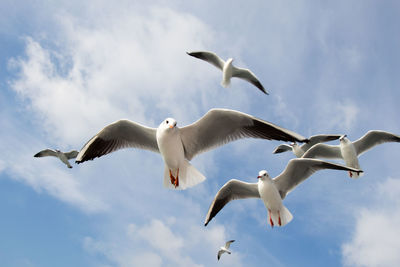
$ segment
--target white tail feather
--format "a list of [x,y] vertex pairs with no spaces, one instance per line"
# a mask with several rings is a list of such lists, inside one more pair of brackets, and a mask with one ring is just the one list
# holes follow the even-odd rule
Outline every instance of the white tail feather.
[[281,222],[281,226],[283,226],[290,222],[293,218],[293,216],[289,210],[284,206],[283,206],[278,215],[278,212],[272,212],[271,217],[273,222],[275,226],[279,226],[279,215],[280,213]]
[[[186,160],[185,159],[184,165],[180,167],[179,172],[179,186],[175,188],[175,187],[172,183],[171,185],[171,180],[169,174],[169,170],[168,166],[165,166],[164,175],[164,187],[171,188],[169,189],[183,190],[187,188],[192,187],[202,182],[206,179],[199,171]],[[176,174],[176,172],[173,172],[174,177]]]
[[230,79],[225,79],[225,78],[221,81],[221,85],[225,88],[229,87],[231,82]]

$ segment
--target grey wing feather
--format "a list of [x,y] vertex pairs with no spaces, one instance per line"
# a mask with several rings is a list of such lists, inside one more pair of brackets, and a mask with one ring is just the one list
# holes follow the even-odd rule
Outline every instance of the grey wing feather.
[[224,252],[222,250],[219,250],[217,256],[217,258],[219,261],[221,256]]
[[210,206],[210,207],[206,216],[205,223],[205,227],[212,218],[216,216],[216,215],[225,205],[231,201],[236,199],[253,198],[260,198],[258,190],[258,185],[255,183],[248,183],[244,182],[234,179],[229,181],[219,190]]
[[233,67],[232,77],[235,77],[243,79],[249,82],[255,86],[264,93],[267,94],[269,94],[268,93],[255,75],[255,74],[248,69]]
[[339,146],[334,146],[321,143],[320,143],[313,146],[309,149],[303,154],[302,158],[323,158],[340,159],[342,158],[341,151]]
[[225,245],[225,248],[228,249],[229,249],[231,243],[232,243],[236,240],[229,240],[231,241],[227,241]]
[[359,139],[353,143],[357,153],[357,155],[359,155],[365,152],[375,146],[386,142],[400,142],[400,136],[388,132],[376,130],[372,130],[370,131],[369,131],[363,136]]
[[296,141],[303,142],[308,140],[296,133],[271,123],[237,111],[225,109],[212,109],[196,122],[180,129],[185,152],[185,156],[189,161],[197,154],[238,139],[245,138],[256,138],[272,140],[291,141]]
[[309,149],[314,145],[320,143],[336,140],[340,138],[342,136],[340,135],[326,135],[322,134],[320,135],[316,135],[312,136],[309,138],[309,142],[302,145],[301,148],[303,151],[307,151]]
[[278,146],[278,148],[277,146],[273,152],[273,154],[282,153],[287,151],[291,151],[292,149],[293,148],[289,145],[285,144],[282,144]]
[[57,153],[53,150],[49,149],[44,149],[46,150],[43,150],[35,154],[34,157],[39,157],[52,156],[57,157]]
[[87,142],[80,151],[75,162],[79,163],[99,157],[123,148],[129,147],[146,149],[155,152],[159,152],[156,137],[156,129],[143,126],[134,122],[127,120],[120,120],[107,126]]
[[329,169],[334,169],[338,170],[351,171],[359,173],[363,171],[349,167],[348,167],[337,164],[324,161],[318,159],[302,158],[299,158],[290,160],[286,167],[284,171],[273,180],[283,200],[288,193],[318,170]]
[[223,60],[214,53],[205,51],[197,51],[195,52],[187,52],[188,55],[201,59],[213,65],[221,70],[222,70],[225,63]]
[[67,159],[71,159],[76,158],[79,153],[77,150],[72,150],[72,151],[64,153],[67,158]]

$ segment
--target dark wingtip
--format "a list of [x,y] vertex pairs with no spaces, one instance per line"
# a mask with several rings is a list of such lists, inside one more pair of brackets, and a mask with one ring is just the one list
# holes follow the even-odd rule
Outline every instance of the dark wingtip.
[[33,156],[35,157],[39,157],[38,154],[38,153]]

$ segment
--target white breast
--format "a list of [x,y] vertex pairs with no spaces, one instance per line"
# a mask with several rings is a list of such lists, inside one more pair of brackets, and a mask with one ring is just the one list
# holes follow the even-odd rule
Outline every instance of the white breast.
[[264,203],[267,209],[274,210],[274,211],[279,210],[281,209],[282,205],[282,200],[278,191],[272,181],[273,180],[266,179],[263,181],[259,180],[258,184],[258,188],[260,195],[260,196]]
[[354,146],[350,141],[349,143],[341,144],[343,143],[340,144],[341,152],[343,158],[346,163],[346,166],[356,168],[360,168],[358,159],[356,151]]
[[157,143],[161,154],[163,158],[165,163],[167,164],[170,169],[176,169],[183,164],[184,160],[184,150],[181,139],[179,129],[170,129],[172,130],[157,131]]

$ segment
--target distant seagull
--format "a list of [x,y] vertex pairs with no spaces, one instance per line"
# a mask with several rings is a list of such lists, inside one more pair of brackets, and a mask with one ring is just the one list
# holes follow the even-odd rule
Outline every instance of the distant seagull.
[[[355,168],[360,168],[358,156],[375,146],[383,143],[390,142],[400,142],[400,136],[388,132],[376,130],[371,130],[355,142],[351,142],[347,137],[347,135],[343,135],[340,139],[340,145],[335,145],[317,144],[309,149],[303,156],[303,158],[322,158],[343,159],[347,166]],[[358,178],[359,176],[357,173],[349,172],[349,176],[352,178]]]
[[76,158],[79,152],[75,150],[70,151],[65,153],[58,150],[44,149],[46,150],[43,150],[34,155],[34,157],[42,157],[51,156],[59,158],[63,163],[67,165],[68,168],[72,168],[68,160],[71,159]]
[[296,157],[300,158],[301,157],[302,157],[305,152],[314,145],[318,143],[326,142],[338,139],[342,136],[340,135],[326,135],[320,134],[322,135],[315,135],[310,137],[308,142],[300,146],[296,143],[295,142],[290,144],[290,145],[286,144],[282,144],[277,147],[276,148],[273,152],[275,154],[284,152],[292,150]]
[[263,92],[263,93],[268,94],[256,76],[248,69],[238,68],[232,65],[233,59],[229,58],[226,62],[224,61],[214,53],[205,51],[197,51],[195,52],[187,52],[188,55],[201,59],[209,63],[222,70],[223,74],[223,78],[221,84],[225,88],[229,86],[230,84],[231,77],[235,77],[243,79],[251,83]]
[[231,251],[229,251],[230,244],[234,242],[236,240],[229,240],[231,241],[227,241],[224,247],[220,247],[220,250],[218,252],[217,259],[220,260],[221,255],[226,252],[226,253],[231,254]]
[[167,118],[156,128],[147,127],[128,120],[120,120],[107,126],[87,142],[78,154],[76,161],[78,163],[93,159],[123,148],[132,147],[145,149],[161,153],[165,163],[164,180],[164,186],[171,188],[184,189],[195,185],[205,180],[204,176],[188,162],[196,155],[213,148],[241,138],[256,138],[272,140],[295,141],[303,142],[308,140],[296,133],[255,117],[237,111],[224,109],[212,109],[196,122],[183,128],[176,127],[177,123],[175,119]]
[[275,225],[283,226],[291,221],[293,217],[289,210],[283,205],[282,201],[288,193],[318,170],[329,169],[344,170],[358,172],[363,171],[352,168],[315,159],[309,159],[297,158],[290,160],[285,169],[280,175],[272,179],[265,170],[259,171],[258,183],[248,183],[233,179],[227,182],[217,193],[208,211],[205,221],[205,227],[209,223],[212,218],[228,203],[232,200],[248,198],[261,198],[268,212],[268,221],[272,228]]

